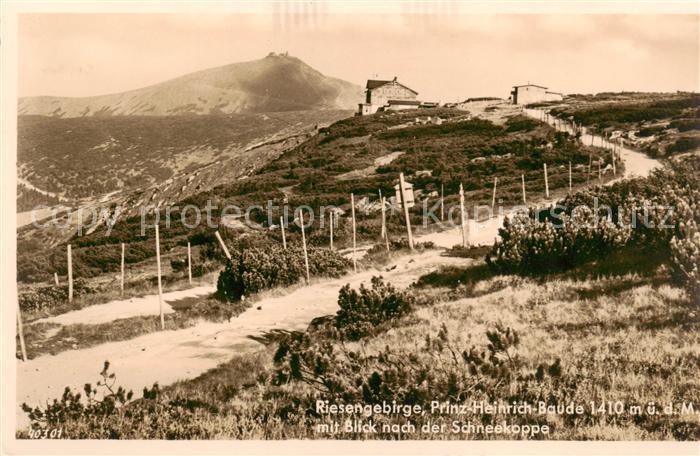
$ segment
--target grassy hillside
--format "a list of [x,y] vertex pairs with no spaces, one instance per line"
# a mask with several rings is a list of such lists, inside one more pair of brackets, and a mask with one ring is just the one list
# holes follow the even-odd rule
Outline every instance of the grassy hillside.
[[[629,276],[609,279],[551,279],[544,283],[511,277],[480,280],[472,292],[461,288],[420,291],[434,302],[376,329],[378,333],[359,342],[342,342],[315,329],[309,329],[310,346],[295,348],[304,354],[304,363],[327,361],[316,371],[285,382],[285,357],[275,356],[276,344],[256,355],[234,356],[231,361],[195,379],[152,391],[105,419],[98,414],[68,420],[62,424],[70,438],[251,439],[480,439],[605,440],[694,440],[700,437],[697,421],[693,415],[633,416],[602,413],[590,409],[593,400],[597,407],[609,400],[646,408],[650,402],[660,408],[669,403],[698,402],[697,356],[699,320],[673,287]],[[326,399],[336,403],[354,402],[372,404],[395,400],[402,404],[426,404],[433,399],[458,404],[473,401],[526,401],[553,407],[571,402],[584,406],[582,415],[535,414],[526,417],[501,414],[430,414],[413,418],[374,416],[373,421],[379,426],[377,435],[354,432],[323,433],[316,428],[334,419],[314,413],[315,400]],[[489,352],[489,333],[501,336],[498,327],[514,330],[520,340],[494,352],[505,366],[499,373],[470,375],[470,357]],[[451,433],[453,421],[484,425],[502,423],[550,426],[548,435],[499,435]],[[381,425],[413,423],[418,428],[429,421],[446,426],[447,432],[435,433],[381,431]],[[353,416],[341,415],[334,418],[342,423]]]
[[551,114],[567,120],[571,118],[578,123],[591,128],[598,133],[610,134],[616,131],[621,132],[626,142],[656,158],[700,149],[700,95],[695,93],[662,94],[628,93],[603,93],[595,95],[576,95],[569,97],[562,103],[551,103]]
[[17,212],[31,211],[34,208],[40,205],[55,206],[61,201],[56,197],[42,193],[34,189],[20,185],[18,186],[17,203]]
[[[581,146],[570,136],[555,131],[543,123],[522,117],[503,116],[499,124],[471,117],[466,112],[454,109],[443,109],[395,113],[381,113],[371,116],[347,118],[323,129],[315,136],[277,158],[251,175],[171,203],[181,207],[191,204],[203,209],[209,201],[220,209],[232,203],[244,209],[253,205],[265,206],[269,200],[281,208],[286,197],[289,206],[308,205],[315,210],[315,223],[307,233],[310,245],[327,245],[328,232],[319,230],[319,210],[321,206],[334,205],[349,210],[349,193],[354,192],[358,201],[365,197],[376,202],[379,189],[386,197],[392,197],[400,170],[422,193],[420,200],[444,186],[447,205],[457,202],[457,193],[460,182],[466,187],[468,206],[490,203],[494,176],[499,178],[498,198],[504,205],[517,204],[521,201],[521,174],[524,174],[530,202],[544,196],[543,162],[548,164],[550,190],[555,193],[568,187],[568,162],[573,164],[573,181],[576,186],[587,183],[588,158],[610,160],[609,151]],[[140,216],[119,220],[109,237],[103,229],[73,239],[75,267],[81,268],[81,274],[92,276],[116,270],[115,253],[121,241],[133,245],[142,260],[153,254],[152,232],[145,237],[140,236]],[[65,249],[62,244],[49,251],[36,248],[37,240],[26,240],[26,247],[20,242],[19,275],[21,280],[33,281],[65,270]],[[203,227],[193,231],[182,225],[179,209],[173,209],[170,227],[161,224],[161,237],[168,247],[186,244],[188,238],[194,243],[213,242],[213,230]],[[374,242],[380,236],[379,210],[376,206],[368,210],[358,210],[358,240]],[[279,230],[266,230],[270,223],[262,210],[253,210],[250,216],[265,228],[230,235],[234,238],[263,238],[281,242]],[[394,238],[404,233],[404,223],[398,210],[388,215],[388,230]],[[335,235],[337,246],[345,246],[349,239],[350,223],[347,216],[340,219]],[[416,117],[424,119],[439,116],[445,121],[440,125],[416,124]],[[419,203],[411,211],[414,226],[420,229],[422,208]],[[293,242],[300,234],[297,226],[291,226],[287,234]],[[281,209],[273,210],[273,223],[280,219]],[[428,197],[431,207],[437,200],[435,196]],[[219,214],[214,212],[213,219],[217,223]]]
[[245,149],[259,143],[298,133],[306,128],[331,122],[348,115],[348,111],[322,111],[282,112],[278,113],[188,116],[130,116],[73,118],[63,119],[39,116],[20,116],[18,120],[18,162],[19,176],[26,179],[40,189],[61,195],[72,200],[99,196],[116,191],[127,192],[161,183],[174,176],[191,172],[203,166],[240,155]]

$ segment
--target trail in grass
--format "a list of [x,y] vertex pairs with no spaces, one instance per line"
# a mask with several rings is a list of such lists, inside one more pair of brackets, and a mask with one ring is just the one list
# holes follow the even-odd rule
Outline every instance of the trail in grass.
[[[130,318],[139,316],[158,315],[160,307],[158,294],[113,301],[103,304],[92,305],[81,309],[50,317],[40,319],[33,323],[47,322],[64,325],[77,324],[98,324],[113,321],[117,319]],[[215,286],[201,286],[193,288],[163,293],[163,314],[175,312],[168,303],[188,298],[205,296],[215,292]]]
[[[647,156],[643,153],[622,146],[617,146],[620,158],[625,164],[624,174],[621,178],[644,177],[648,176],[653,169],[662,166],[660,162]],[[612,143],[601,136],[590,133],[587,128],[583,127],[583,132],[581,136],[581,143],[588,145],[601,146],[604,144],[608,147],[612,147]],[[562,125],[558,121],[556,124],[554,119],[551,115],[548,124],[558,130],[574,134],[569,125]],[[529,116],[538,120],[542,120],[542,110],[536,109],[524,109],[523,112]]]
[[[66,385],[79,391],[86,382],[95,382],[105,360],[109,360],[117,377],[117,383],[139,395],[144,386],[151,386],[154,382],[164,385],[183,379],[193,378],[227,360],[233,355],[256,350],[262,346],[250,337],[261,336],[272,330],[300,330],[305,328],[315,317],[336,313],[338,290],[348,282],[354,287],[369,282],[372,276],[381,275],[398,287],[405,287],[422,275],[442,265],[463,265],[472,260],[442,256],[441,250],[430,250],[420,254],[402,256],[380,270],[367,270],[338,279],[326,280],[296,289],[282,296],[262,299],[242,314],[227,323],[202,323],[194,327],[180,330],[152,333],[129,340],[104,344],[90,348],[63,352],[53,356],[41,356],[30,361],[17,363],[17,377],[18,427],[28,425],[26,417],[19,407],[23,401],[33,406],[43,404],[47,400],[60,397]],[[451,245],[460,241],[457,236],[454,240]]]

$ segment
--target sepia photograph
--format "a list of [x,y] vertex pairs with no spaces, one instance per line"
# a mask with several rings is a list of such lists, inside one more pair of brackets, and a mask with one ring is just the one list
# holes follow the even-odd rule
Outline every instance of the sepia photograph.
[[700,442],[700,2],[504,2],[434,1],[356,2],[315,0],[260,2],[5,2],[2,7],[2,216],[3,419],[3,454],[210,452],[270,454],[444,454],[508,450],[512,454],[616,450],[616,454],[699,454]]

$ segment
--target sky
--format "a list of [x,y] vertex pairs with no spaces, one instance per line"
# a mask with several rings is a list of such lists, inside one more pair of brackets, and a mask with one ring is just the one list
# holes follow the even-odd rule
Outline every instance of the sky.
[[22,14],[19,18],[18,41],[18,95],[90,96],[124,91],[158,83],[196,70],[262,58],[270,52],[287,52],[327,75],[337,77],[363,86],[368,78],[394,78],[417,91],[421,100],[446,102],[481,96],[507,97],[511,86],[531,82],[565,93],[593,93],[603,91],[699,91],[699,15],[622,15],[538,14],[506,15],[464,14],[456,4],[445,2],[422,9],[404,5],[392,14],[340,14],[320,5],[292,11],[274,3],[267,14]]

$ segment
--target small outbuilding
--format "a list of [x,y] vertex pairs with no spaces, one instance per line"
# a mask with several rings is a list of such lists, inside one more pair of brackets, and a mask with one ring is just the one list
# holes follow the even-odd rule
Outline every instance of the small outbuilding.
[[529,83],[524,85],[513,86],[513,90],[511,92],[511,99],[513,104],[526,105],[531,103],[535,103],[549,101],[558,101],[563,99],[563,94],[558,92],[549,91],[547,87]]

